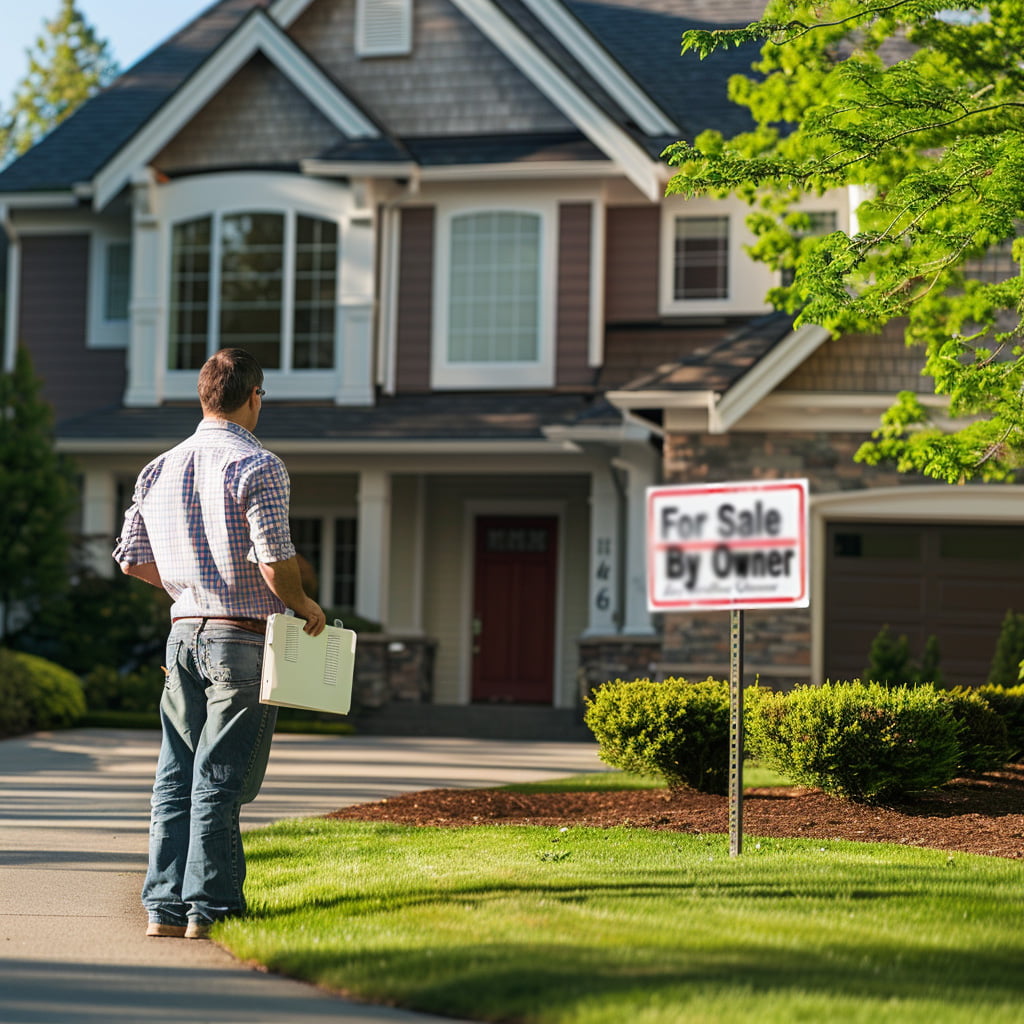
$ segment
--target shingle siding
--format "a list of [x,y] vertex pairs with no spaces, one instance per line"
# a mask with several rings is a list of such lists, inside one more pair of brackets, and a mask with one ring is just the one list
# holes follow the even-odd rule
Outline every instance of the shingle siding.
[[892,321],[879,335],[851,334],[832,340],[828,340],[779,386],[779,391],[804,391],[890,393],[905,390],[928,394],[935,392],[930,378],[920,375],[924,354],[921,348],[908,348],[903,339],[904,323]]
[[559,212],[559,244],[557,286],[556,369],[556,383],[561,386],[592,385],[595,371],[589,366],[590,281],[592,219],[592,206],[588,203],[561,204]]
[[658,318],[658,291],[660,210],[655,207],[614,207],[607,210],[606,223],[606,284],[605,316],[608,323],[625,322],[649,322]]
[[401,216],[397,318],[396,388],[398,392],[428,391],[430,387],[433,292],[435,215],[433,208],[411,208],[402,211]]
[[412,54],[406,57],[357,58],[354,49],[355,0],[318,0],[293,24],[289,33],[370,112],[401,137],[484,133],[565,131],[573,126],[449,0],[415,0]]
[[120,403],[125,385],[125,354],[123,350],[90,350],[86,348],[89,247],[89,235],[24,236],[21,242],[21,285],[19,293],[19,322],[17,340],[30,352],[36,373],[43,378],[43,397],[52,404],[57,421]]
[[248,167],[288,165],[319,154],[338,141],[340,133],[292,83],[265,57],[257,54],[231,80],[154,159],[154,166],[167,173],[244,166]]

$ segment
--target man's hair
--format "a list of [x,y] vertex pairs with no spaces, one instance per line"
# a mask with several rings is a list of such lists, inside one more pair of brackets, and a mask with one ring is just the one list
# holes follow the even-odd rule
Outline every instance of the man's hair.
[[232,413],[246,402],[254,389],[263,386],[263,371],[256,359],[243,349],[227,348],[217,352],[206,361],[199,374],[198,389],[200,400],[205,411],[223,414]]

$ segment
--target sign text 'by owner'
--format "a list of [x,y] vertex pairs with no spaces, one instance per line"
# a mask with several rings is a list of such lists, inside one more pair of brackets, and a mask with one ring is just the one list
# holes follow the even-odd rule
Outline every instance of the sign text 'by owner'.
[[807,535],[808,484],[806,480],[784,480],[775,482],[653,487],[647,491],[648,604],[651,611],[780,607],[806,607],[809,603]]

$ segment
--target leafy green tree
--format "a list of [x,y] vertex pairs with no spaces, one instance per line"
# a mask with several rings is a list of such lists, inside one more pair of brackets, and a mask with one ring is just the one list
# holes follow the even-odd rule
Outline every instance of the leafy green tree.
[[54,450],[52,431],[52,410],[40,395],[40,383],[34,374],[28,352],[19,348],[13,371],[0,376],[0,509],[0,636],[7,636],[15,605],[33,608],[43,596],[67,587],[70,544],[68,520],[76,504],[76,487],[70,462]]
[[[1024,278],[1015,265],[1024,260],[1024,239],[1016,238],[1024,209],[1024,151],[1020,130],[1024,101],[1024,0],[770,0],[762,20],[742,29],[685,32],[682,47],[704,58],[727,46],[760,45],[756,76],[734,76],[729,96],[750,110],[756,127],[728,141],[713,131],[669,147],[665,155],[678,170],[667,190],[680,195],[739,193],[753,205],[754,256],[777,268],[796,266],[793,282],[770,293],[771,302],[833,332],[877,331],[890,321],[905,318],[907,342],[923,347],[922,361],[953,427],[911,392],[902,392],[858,457],[863,462],[894,460],[899,469],[950,481],[1012,478],[1024,461],[1024,351],[1021,346]],[[862,194],[852,232],[808,238],[808,216],[798,211],[800,196],[850,188]],[[979,272],[981,259],[995,250],[1001,250],[1013,269],[1004,274]]]
[[25,151],[66,118],[117,74],[117,68],[105,40],[101,39],[73,0],[61,0],[59,12],[54,18],[45,20],[33,47],[26,51],[29,63],[28,72],[16,90],[10,110],[5,113],[0,124],[0,165]]

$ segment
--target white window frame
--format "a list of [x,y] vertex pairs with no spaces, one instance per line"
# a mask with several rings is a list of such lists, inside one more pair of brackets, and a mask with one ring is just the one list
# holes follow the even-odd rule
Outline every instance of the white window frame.
[[[133,258],[131,229],[126,223],[123,228],[112,226],[97,227],[91,232],[89,255],[88,311],[86,346],[91,349],[125,349],[129,346],[131,333],[131,289],[133,273]],[[123,319],[110,319],[106,318],[107,259],[110,245],[123,244],[129,246],[129,314]]]
[[[493,390],[527,388],[548,388],[554,385],[556,331],[558,233],[558,202],[554,199],[503,197],[498,201],[443,201],[437,205],[435,229],[431,381],[433,389],[480,389]],[[449,297],[451,269],[450,257],[452,223],[457,217],[484,213],[523,213],[538,216],[540,220],[538,354],[536,360],[509,362],[453,362],[448,359]]]
[[[161,347],[159,370],[163,377],[163,399],[175,400],[194,399],[197,369],[176,370],[166,367],[169,343],[171,262],[174,224],[208,216],[212,219],[210,292],[218,287],[220,268],[219,230],[222,217],[239,213],[272,213],[285,215],[286,237],[283,301],[286,311],[284,323],[293,324],[294,225],[299,214],[335,222],[338,230],[334,367],[329,369],[292,370],[290,344],[284,348],[281,368],[265,369],[266,399],[338,399],[351,378],[357,378],[353,401],[367,400],[358,390],[362,375],[361,361],[370,359],[368,331],[347,330],[354,322],[353,314],[368,311],[372,306],[373,269],[371,252],[364,243],[366,213],[357,209],[351,188],[331,182],[312,181],[289,174],[200,175],[174,182],[157,189],[163,268],[160,277],[163,315],[160,327]],[[210,322],[213,349],[218,347],[215,320]],[[350,345],[360,347],[360,353],[346,351]]]
[[[412,50],[412,0],[357,0],[355,30],[355,49],[359,58],[409,55]],[[374,13],[369,12],[372,6]]]
[[[746,225],[749,207],[733,197],[723,200],[701,198],[683,201],[671,196],[662,204],[661,213],[659,288],[659,313],[669,316],[746,315],[768,312],[771,308],[765,299],[768,290],[777,283],[778,275],[763,264],[753,260],[745,248],[754,242],[754,237]],[[722,298],[680,299],[675,297],[675,255],[676,223],[679,218],[707,218],[723,217],[728,219],[728,240],[727,295]]]

